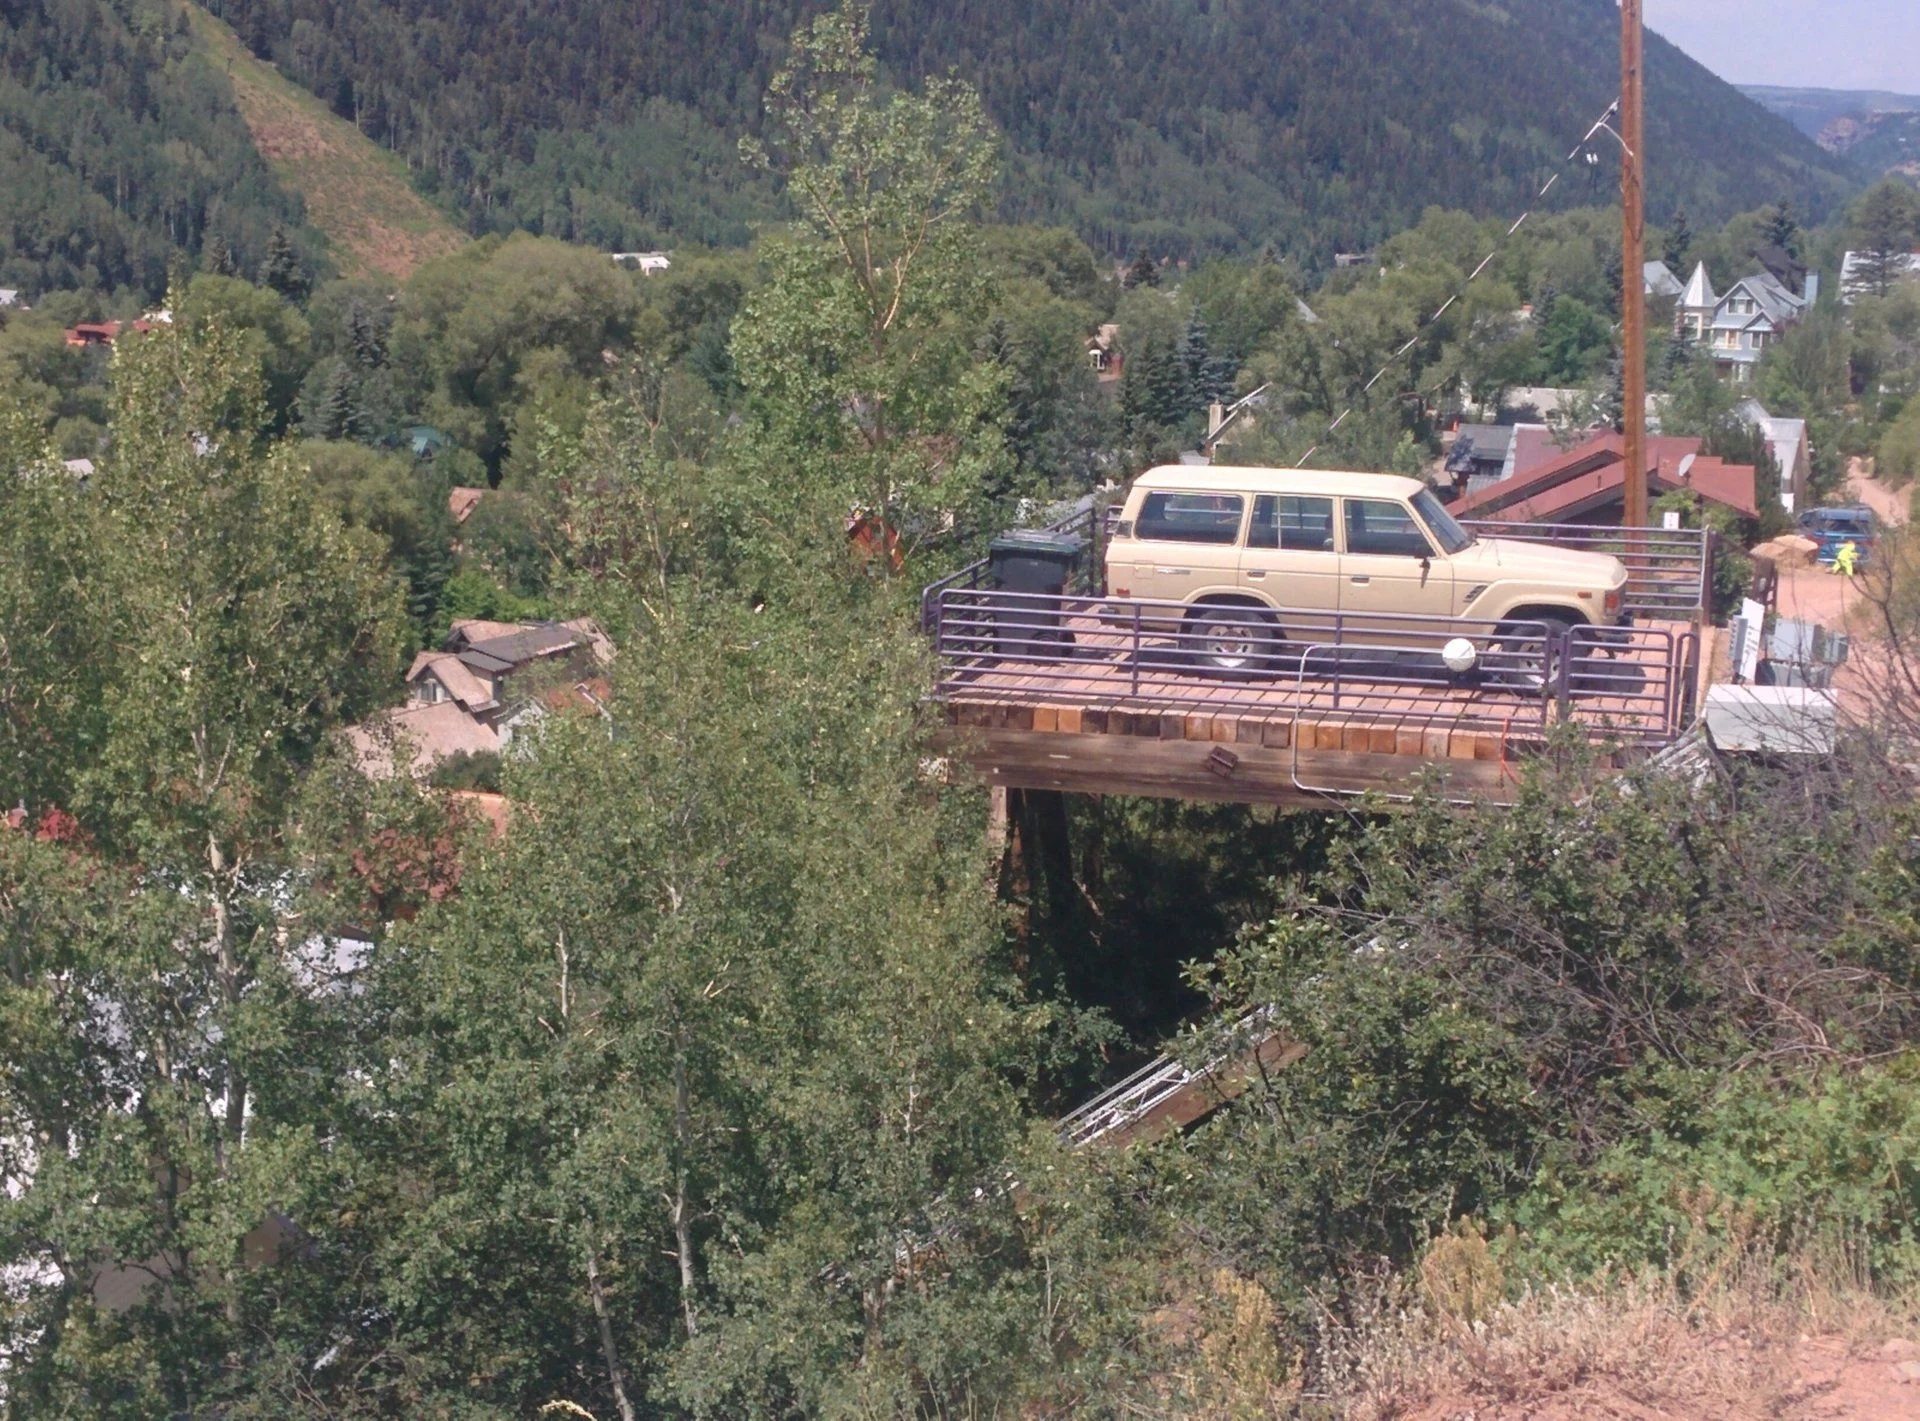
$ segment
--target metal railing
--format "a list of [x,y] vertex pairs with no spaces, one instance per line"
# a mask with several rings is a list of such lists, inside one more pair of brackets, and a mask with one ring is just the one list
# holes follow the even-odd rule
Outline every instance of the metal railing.
[[1258,1072],[1262,1050],[1276,1035],[1273,1011],[1262,1008],[1246,1015],[1225,1030],[1204,1063],[1193,1067],[1172,1054],[1161,1055],[1086,1102],[1055,1123],[1056,1135],[1071,1148],[1083,1148],[1127,1133],[1192,1092],[1202,1097],[1181,1114],[1199,1118],[1246,1088],[1250,1079],[1233,1080],[1230,1073]]
[[[1490,520],[1463,521],[1461,525],[1478,536],[1607,553],[1620,558],[1629,573],[1624,611],[1639,621],[1694,622],[1710,609],[1717,545],[1712,530],[1651,528],[1626,529],[1591,525],[1512,523]],[[1087,537],[1089,545],[1065,591],[1097,596],[1105,592],[1105,551],[1121,509],[1120,502],[1101,504],[1089,497],[1070,516],[1047,525],[1044,530]],[[924,588],[922,595],[922,625],[930,634],[935,631],[938,597],[948,589],[973,590],[986,584],[990,560],[983,556]]]
[[[1105,591],[1104,555],[1112,523],[1113,507],[1100,504],[1090,495],[1068,516],[1043,526],[1041,531],[1085,537],[1089,543],[1065,589],[1069,593],[1099,595]],[[949,590],[973,590],[981,587],[987,582],[990,559],[983,556],[924,588],[921,597],[922,628],[930,634],[937,632],[939,596]]]
[[1494,520],[1462,520],[1462,526],[1479,536],[1605,553],[1619,558],[1627,568],[1626,612],[1638,619],[1682,622],[1692,620],[1710,608],[1716,546],[1715,535],[1707,529],[1623,528],[1587,525],[1519,523]]
[[1064,706],[1124,705],[1173,712],[1392,717],[1486,727],[1519,738],[1540,738],[1556,720],[1578,721],[1596,737],[1657,744],[1673,739],[1690,719],[1695,637],[1651,627],[1563,629],[1545,622],[1209,605],[950,587],[932,596],[931,620],[939,669],[934,698],[944,701],[990,699]]

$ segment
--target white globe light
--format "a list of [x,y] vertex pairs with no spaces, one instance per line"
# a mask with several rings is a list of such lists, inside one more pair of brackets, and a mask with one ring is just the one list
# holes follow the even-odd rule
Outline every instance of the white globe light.
[[1448,641],[1442,649],[1441,655],[1444,663],[1451,672],[1462,673],[1471,669],[1477,661],[1478,653],[1473,643],[1465,637],[1457,637]]

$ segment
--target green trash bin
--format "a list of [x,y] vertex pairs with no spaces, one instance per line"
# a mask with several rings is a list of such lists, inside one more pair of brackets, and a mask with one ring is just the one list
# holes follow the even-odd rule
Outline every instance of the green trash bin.
[[1059,603],[1048,599],[1062,597],[1088,542],[1078,535],[1040,530],[1012,530],[995,538],[989,548],[989,583],[998,590],[1030,595],[1034,600],[1014,599],[995,610],[996,648],[1004,656],[1050,659],[1073,654],[1074,634],[1064,621]]

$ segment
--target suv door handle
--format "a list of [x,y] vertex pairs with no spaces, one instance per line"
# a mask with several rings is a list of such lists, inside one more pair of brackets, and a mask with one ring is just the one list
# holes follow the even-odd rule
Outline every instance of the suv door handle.
[[1351,583],[1358,585],[1369,585],[1371,580],[1369,575],[1355,575],[1350,578]]

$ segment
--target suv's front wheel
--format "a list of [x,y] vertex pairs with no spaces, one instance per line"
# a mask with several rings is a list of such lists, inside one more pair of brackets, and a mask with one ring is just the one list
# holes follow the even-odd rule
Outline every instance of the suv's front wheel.
[[1560,671],[1560,658],[1565,654],[1572,621],[1565,617],[1545,616],[1531,619],[1522,624],[1503,628],[1495,645],[1502,656],[1497,676],[1505,685],[1536,693],[1551,687],[1557,682]]
[[1182,638],[1186,648],[1199,664],[1213,671],[1230,674],[1247,674],[1266,668],[1274,657],[1281,639],[1279,631],[1265,612],[1243,605],[1212,605],[1196,608],[1188,617],[1188,627]]

